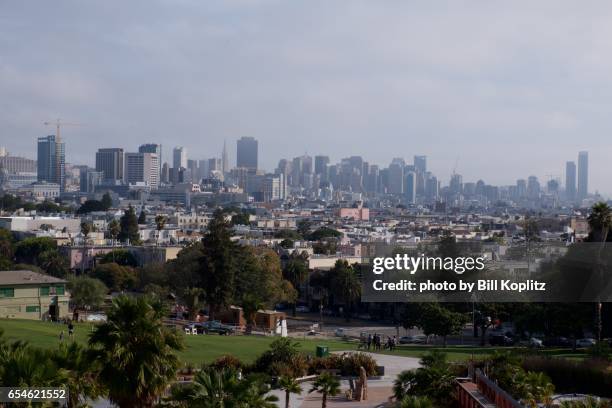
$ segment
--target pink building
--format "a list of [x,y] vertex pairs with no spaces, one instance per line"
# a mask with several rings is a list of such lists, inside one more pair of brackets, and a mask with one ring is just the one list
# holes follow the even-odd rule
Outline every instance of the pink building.
[[356,208],[340,208],[336,214],[341,218],[346,218],[363,221],[369,221],[369,208],[365,208],[360,205]]

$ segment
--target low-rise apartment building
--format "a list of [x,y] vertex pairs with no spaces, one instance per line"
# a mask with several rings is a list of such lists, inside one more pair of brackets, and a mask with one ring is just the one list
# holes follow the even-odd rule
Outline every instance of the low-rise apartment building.
[[66,289],[66,281],[51,276],[29,271],[0,271],[0,318],[14,318],[40,320],[57,320],[69,316],[69,295]]

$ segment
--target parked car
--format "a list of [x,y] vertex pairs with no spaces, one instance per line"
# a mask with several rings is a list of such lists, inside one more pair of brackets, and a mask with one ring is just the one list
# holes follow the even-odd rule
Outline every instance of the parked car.
[[338,337],[343,337],[347,334],[346,333],[344,328],[337,328],[335,331],[335,336]]
[[423,335],[415,335],[413,336],[404,336],[399,339],[399,343],[402,344],[425,344],[427,340],[427,336]]
[[205,334],[212,334],[216,333],[222,335],[228,335],[234,333],[234,328],[230,326],[221,323],[217,321],[202,322],[202,326]]
[[495,334],[490,336],[489,337],[489,344],[493,346],[512,346],[514,343],[514,339],[510,337],[503,334]]
[[581,338],[583,339],[578,339],[576,342],[576,346],[580,348],[586,348],[591,347],[596,345],[596,340],[592,338]]
[[544,340],[543,344],[547,347],[569,347],[573,346],[571,340],[565,337],[551,337],[553,338],[548,338]]
[[296,312],[302,313],[306,313],[310,312],[310,309],[306,306],[297,306],[296,308]]
[[534,348],[541,348],[545,345],[543,345],[543,341],[537,338],[533,337],[529,339],[529,347]]

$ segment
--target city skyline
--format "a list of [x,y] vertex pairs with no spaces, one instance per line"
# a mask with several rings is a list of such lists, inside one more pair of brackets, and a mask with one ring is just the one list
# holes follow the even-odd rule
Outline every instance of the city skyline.
[[[457,171],[467,179],[476,179],[485,173],[488,184],[508,184],[521,177],[524,167],[543,180],[549,173],[563,177],[564,161],[575,160],[575,151],[588,150],[591,154],[590,189],[610,196],[612,188],[606,179],[605,164],[612,151],[606,140],[612,129],[606,114],[611,86],[607,73],[612,64],[608,47],[610,6],[597,10],[545,2],[536,6],[504,5],[504,10],[468,5],[434,9],[422,3],[391,8],[369,3],[303,3],[289,7],[275,2],[234,5],[212,2],[206,4],[151,2],[126,5],[118,19],[112,2],[106,5],[63,2],[37,5],[38,13],[32,13],[29,5],[11,2],[3,8],[0,45],[6,57],[0,63],[0,90],[11,103],[0,114],[3,125],[1,144],[16,154],[34,157],[35,151],[29,140],[46,135],[42,122],[60,117],[84,123],[81,127],[67,129],[62,136],[67,142],[66,161],[94,165],[88,149],[101,140],[109,142],[94,148],[119,146],[135,152],[140,141],[153,141],[169,148],[184,145],[195,158],[217,157],[224,141],[232,141],[248,135],[259,140],[261,167],[272,170],[280,157],[325,154],[335,160],[359,154],[372,163],[387,165],[391,156],[427,155],[429,168],[443,179],[448,179],[458,158]],[[18,48],[11,39],[21,38]],[[517,23],[524,34],[516,35]],[[236,162],[232,148],[229,160]],[[344,15],[339,23],[333,15]]]

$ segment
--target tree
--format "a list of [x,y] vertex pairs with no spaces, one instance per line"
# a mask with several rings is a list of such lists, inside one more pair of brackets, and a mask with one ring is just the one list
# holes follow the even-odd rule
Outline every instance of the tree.
[[[592,237],[595,242],[600,242],[600,246],[596,260],[599,276],[603,278],[605,266],[603,265],[601,255],[608,237],[609,230],[612,225],[612,210],[605,202],[600,202],[593,205],[591,213],[588,217],[588,220]],[[602,304],[600,300],[596,306],[598,341],[601,341],[603,328],[602,311]]]
[[208,231],[202,239],[202,256],[200,260],[200,274],[202,282],[202,286],[206,295],[206,299],[210,307],[209,314],[211,319],[214,319],[214,314],[221,307],[226,306],[231,298],[234,285],[234,280],[236,272],[236,264],[235,259],[236,247],[231,239],[230,225],[225,219],[224,214],[217,209],[208,225]]
[[172,388],[170,400],[174,402],[185,403],[181,406],[212,408],[234,407],[239,408],[243,407],[256,408],[276,408],[277,406],[274,402],[279,400],[275,396],[267,395],[268,389],[261,381],[255,377],[240,378],[236,370],[229,368],[221,369],[203,369],[196,374],[192,383],[185,386],[176,386]]
[[252,332],[252,328],[256,325],[255,319],[257,312],[263,308],[264,308],[264,302],[257,296],[253,294],[248,294],[250,295],[245,296],[242,302],[242,308],[247,324],[246,333],[249,334]]
[[341,237],[342,233],[332,228],[326,227],[321,227],[316,230],[310,234],[309,233],[308,239],[311,241],[319,241],[325,239],[337,239]]
[[189,320],[194,321],[199,311],[201,303],[201,298],[203,294],[202,289],[198,288],[191,287],[183,290],[181,297],[189,311]]
[[424,306],[419,325],[426,336],[435,335],[443,337],[443,345],[446,346],[448,335],[459,334],[466,322],[466,316],[461,313],[453,312],[446,308],[436,303],[431,303]]
[[113,300],[106,322],[96,327],[89,340],[95,362],[100,365],[99,383],[108,390],[109,400],[121,408],[139,408],[152,407],[155,401],[176,377],[176,372],[180,365],[177,352],[183,349],[182,339],[177,332],[166,327],[162,320],[165,314],[162,303],[146,296],[138,297],[119,296]]
[[442,353],[438,351],[434,351],[423,356],[420,362],[422,366],[417,369],[407,370],[400,373],[394,383],[393,390],[395,398],[400,401],[412,395],[422,397],[427,397],[431,399],[435,406],[452,406],[454,386],[454,382],[455,378],[449,365],[446,354]]
[[433,404],[430,398],[426,397],[410,396],[405,396],[399,403],[398,408],[434,408]]
[[351,320],[350,319],[353,303],[361,296],[361,282],[358,274],[354,267],[345,260],[338,260],[329,272],[331,277],[330,288],[333,295],[344,303],[344,311],[347,322]]
[[80,206],[75,213],[80,214],[85,214],[93,212],[103,212],[107,210],[103,203],[97,200],[88,200]]
[[87,350],[77,342],[71,342],[67,344],[62,343],[57,351],[51,353],[50,358],[56,365],[62,369],[64,376],[63,386],[69,390],[68,396],[68,408],[74,408],[87,406],[87,400],[94,400],[102,395],[102,390],[98,383],[98,379],[99,367],[91,361],[91,357]]
[[138,262],[136,258],[133,253],[125,249],[115,249],[103,255],[100,259],[100,264],[111,263],[115,263],[122,266],[127,266],[134,267],[138,266]]
[[120,232],[118,237],[121,241],[126,242],[128,241],[134,245],[136,245],[140,242],[140,238],[138,224],[138,220],[135,214],[134,208],[130,205],[126,210],[120,220]]
[[109,192],[106,192],[103,196],[101,200],[102,207],[106,210],[106,211],[112,207],[113,201],[112,203],[112,198]]
[[38,258],[38,262],[41,268],[49,275],[60,278],[65,278],[68,273],[68,263],[65,257],[60,254],[57,250],[49,250],[40,254]]
[[81,273],[84,273],[85,269],[85,260],[87,252],[87,248],[88,238],[89,235],[92,230],[92,225],[86,222],[81,222],[80,227],[81,233],[83,237],[83,250],[81,262]]
[[309,219],[304,219],[297,222],[297,231],[302,237],[306,237],[310,234],[311,226],[312,228],[312,224]]
[[54,239],[47,237],[41,237],[39,238],[27,238],[17,243],[15,250],[16,263],[31,264],[39,265],[38,259],[39,255],[48,250],[57,250],[57,244]]
[[290,394],[299,394],[303,391],[301,387],[295,378],[290,377],[286,376],[281,376],[279,380],[279,388],[285,392],[285,408],[289,408],[290,404]]
[[326,372],[319,375],[314,382],[312,387],[309,392],[311,393],[315,391],[322,394],[322,403],[321,407],[326,408],[327,404],[327,397],[337,395],[340,391],[340,382],[336,377],[329,373]]
[[100,280],[112,291],[123,291],[134,288],[137,283],[137,277],[133,268],[126,266],[121,266],[115,263],[99,264],[94,270],[92,276]]
[[156,245],[160,244],[159,243],[159,239],[161,232],[164,228],[167,220],[165,216],[161,215],[157,215],[155,218],[156,230],[157,230],[156,239]]
[[115,242],[121,231],[121,227],[118,221],[114,219],[108,224],[108,232],[110,236],[113,241],[113,247],[115,243]]
[[249,225],[250,221],[250,216],[248,213],[244,212],[241,211],[236,214],[232,215],[231,222],[232,225]]
[[146,218],[146,214],[144,208],[142,208],[137,221],[139,225],[146,225],[147,223]]
[[[308,273],[309,271],[307,261],[308,255],[295,255],[295,251],[290,257],[283,269],[283,277],[290,282],[295,289],[299,291],[300,287],[305,283],[308,278]],[[294,317],[296,314],[296,302],[292,302],[292,313]]]
[[69,279],[68,286],[71,296],[71,302],[73,303],[75,310],[92,310],[99,309],[104,302],[105,297],[108,290],[104,283],[98,279],[93,278],[86,276],[80,276],[78,277],[72,277]]
[[293,248],[295,244],[293,240],[292,239],[284,238],[279,244],[279,246],[286,249]]

